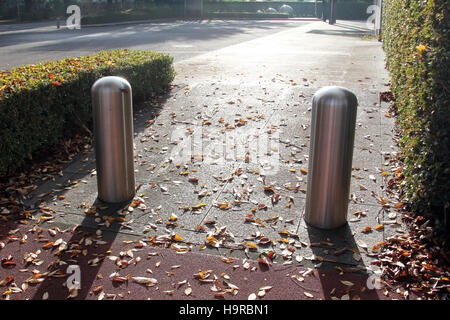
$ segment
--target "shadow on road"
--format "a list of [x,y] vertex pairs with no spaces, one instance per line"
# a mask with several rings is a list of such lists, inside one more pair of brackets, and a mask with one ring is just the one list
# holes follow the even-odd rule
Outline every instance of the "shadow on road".
[[157,23],[153,22],[133,24],[82,27],[80,30],[56,29],[29,31],[25,30],[12,33],[0,34],[0,47],[45,42],[34,47],[33,50],[40,51],[49,51],[56,50],[60,51],[85,50],[93,50],[112,49],[177,41],[207,40],[218,39],[240,33],[244,34],[256,29],[268,31],[272,29],[276,30],[280,27],[292,25],[292,23],[280,21],[273,21],[269,23],[261,21],[235,21],[231,23],[227,21],[206,20],[184,21],[179,21]]
[[69,287],[73,285],[71,274],[76,274],[67,271],[69,267],[72,271],[75,267],[80,277],[80,285],[74,298],[85,300],[88,295],[93,283],[97,277],[103,277],[98,272],[104,260],[108,255],[107,252],[111,247],[117,235],[121,228],[121,225],[115,221],[120,221],[121,216],[116,213],[127,208],[131,202],[116,204],[105,204],[97,199],[91,207],[101,208],[94,217],[102,222],[111,221],[111,224],[104,235],[96,233],[102,228],[93,229],[93,215],[87,215],[80,225],[73,231],[72,236],[67,242],[67,249],[62,252],[58,257],[57,261],[49,266],[47,271],[56,271],[59,277],[46,277],[34,294],[32,300],[40,300],[47,291],[49,299],[56,300],[66,299],[69,295]]

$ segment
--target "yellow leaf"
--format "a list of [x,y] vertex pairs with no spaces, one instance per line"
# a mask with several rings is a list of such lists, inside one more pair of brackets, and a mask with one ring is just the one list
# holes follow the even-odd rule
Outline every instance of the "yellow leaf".
[[172,240],[177,241],[182,241],[184,240],[180,235],[176,234],[175,233],[172,237]]
[[246,241],[248,242],[245,243],[247,247],[256,249],[257,247],[257,245],[255,243],[251,242]]
[[426,50],[426,46],[422,45],[418,45],[420,46],[416,46],[416,49],[421,53]]
[[208,270],[203,270],[193,276],[196,278],[202,279],[202,280],[207,278],[208,277],[209,277],[211,272]]
[[217,240],[216,238],[212,236],[208,236],[206,239],[208,243],[212,244],[216,242]]

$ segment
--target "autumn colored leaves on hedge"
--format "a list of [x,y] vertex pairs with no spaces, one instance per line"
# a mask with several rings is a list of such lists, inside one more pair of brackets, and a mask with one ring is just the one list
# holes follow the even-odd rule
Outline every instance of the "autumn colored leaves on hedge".
[[82,126],[91,127],[92,118],[91,97],[90,90],[94,82],[101,77],[113,75],[123,77],[129,81],[132,87],[134,103],[140,102],[152,96],[160,94],[166,89],[174,77],[173,58],[169,55],[148,51],[122,49],[124,50],[103,51],[89,56],[75,57],[18,67],[0,72],[0,111],[2,118],[0,125],[0,175],[4,175],[34,153],[44,150],[59,141],[69,129]]

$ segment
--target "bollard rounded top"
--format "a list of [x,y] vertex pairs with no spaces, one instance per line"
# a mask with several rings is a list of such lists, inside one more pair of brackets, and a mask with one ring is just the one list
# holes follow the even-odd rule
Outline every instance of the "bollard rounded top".
[[131,86],[127,80],[121,77],[115,76],[108,76],[99,79],[94,83],[91,89],[91,93],[94,94],[104,90],[120,91],[123,92],[131,93]]
[[328,86],[318,90],[313,97],[313,105],[318,104],[326,100],[340,101],[347,105],[352,105],[356,106],[358,103],[357,98],[355,94],[349,90],[343,87],[335,86]]

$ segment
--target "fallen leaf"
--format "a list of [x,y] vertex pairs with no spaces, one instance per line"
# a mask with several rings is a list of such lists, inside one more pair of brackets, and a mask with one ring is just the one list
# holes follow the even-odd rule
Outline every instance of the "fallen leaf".
[[132,280],[139,284],[143,284],[147,286],[148,287],[154,286],[154,285],[158,284],[158,281],[154,278],[145,277],[141,277],[137,276],[138,277],[132,277]]
[[346,280],[340,280],[340,282],[346,286],[354,286],[354,283],[351,282]]
[[56,243],[52,241],[50,242],[49,242],[43,245],[42,248],[46,249],[51,247]]
[[368,246],[363,240],[359,239],[357,241],[356,239],[356,244],[360,247],[366,249],[368,248]]
[[69,296],[66,298],[76,298],[78,295],[78,289],[75,287],[71,287],[69,290]]
[[262,286],[264,287],[260,287],[259,290],[262,291],[266,291],[267,292],[271,290],[272,288],[272,286]]
[[179,242],[184,240],[180,235],[176,234],[175,234],[172,236],[172,240],[175,241],[179,241]]
[[209,277],[211,273],[211,270],[204,270],[202,271],[201,271],[196,274],[194,274],[194,278],[203,280]]

